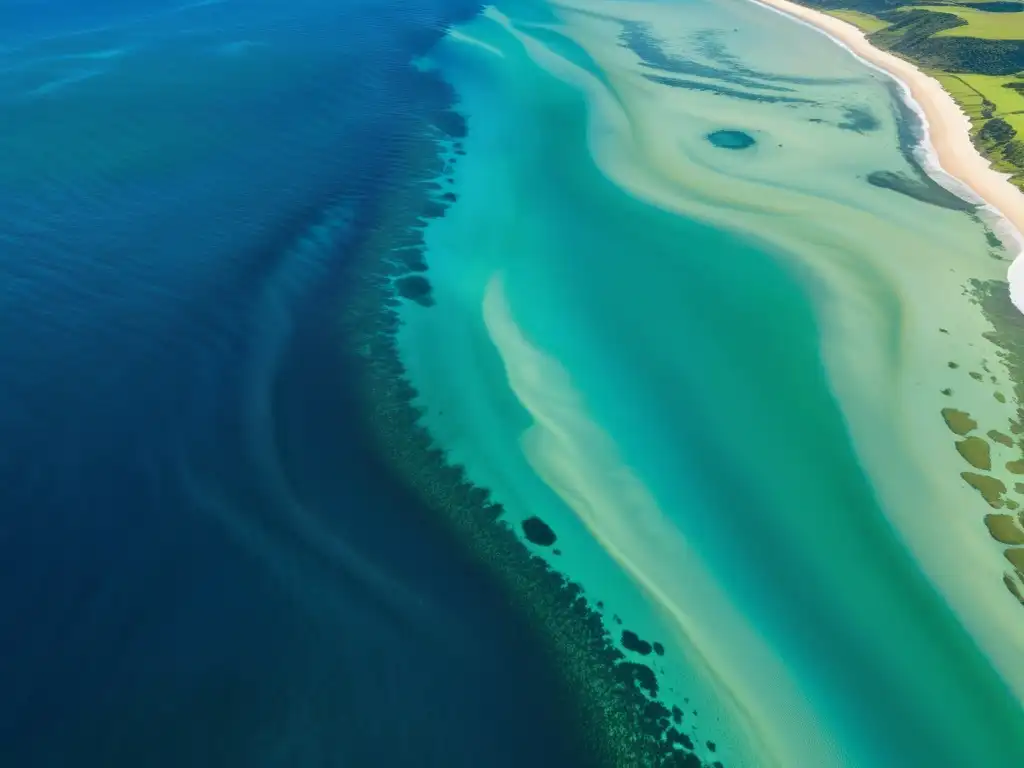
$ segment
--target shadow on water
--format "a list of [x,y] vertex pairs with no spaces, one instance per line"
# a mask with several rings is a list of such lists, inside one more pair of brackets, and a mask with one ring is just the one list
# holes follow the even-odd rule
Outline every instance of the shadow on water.
[[334,70],[308,66],[293,89],[322,100],[306,106],[279,93],[274,114],[246,115],[218,127],[237,131],[239,145],[223,156],[207,156],[200,145],[152,178],[111,175],[101,167],[62,187],[61,178],[29,197],[0,179],[0,431],[0,680],[0,764],[15,766],[469,766],[572,765],[572,735],[554,696],[555,676],[503,594],[435,526],[430,515],[373,453],[332,329],[332,317],[345,302],[345,250],[373,220],[385,184],[401,177],[393,148],[429,100],[401,94],[403,68],[446,21],[475,10],[469,2],[349,3],[340,15],[322,0],[291,3],[292,27],[267,27],[233,9],[234,33],[315,49]]

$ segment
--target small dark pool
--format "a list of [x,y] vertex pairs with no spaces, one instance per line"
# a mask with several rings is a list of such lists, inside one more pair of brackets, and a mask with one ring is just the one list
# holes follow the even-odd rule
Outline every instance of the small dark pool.
[[755,144],[755,140],[752,136],[745,132],[736,130],[719,130],[708,134],[706,138],[715,146],[721,148],[737,150],[747,148]]

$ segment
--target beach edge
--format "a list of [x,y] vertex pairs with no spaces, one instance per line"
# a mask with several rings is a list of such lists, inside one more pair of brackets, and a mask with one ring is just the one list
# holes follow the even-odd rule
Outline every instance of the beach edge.
[[1011,300],[1016,308],[1024,314],[1024,193],[1009,181],[1009,176],[994,169],[990,160],[984,157],[971,140],[969,119],[951,95],[939,82],[910,61],[873,45],[865,32],[852,24],[822,11],[788,0],[749,0],[817,30],[869,66],[892,79],[899,88],[907,105],[915,111],[921,121],[923,134],[919,147],[924,155],[922,165],[928,175],[955,194],[980,206],[987,214],[993,229],[1011,253],[1012,261],[1006,274]]

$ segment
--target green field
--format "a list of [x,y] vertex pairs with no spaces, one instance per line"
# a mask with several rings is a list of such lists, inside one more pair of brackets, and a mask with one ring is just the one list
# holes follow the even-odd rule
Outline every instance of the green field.
[[[991,118],[1001,118],[1015,130],[1018,136],[1024,136],[1024,94],[1002,86],[1009,82],[1024,82],[1021,78],[970,74],[952,74],[928,70],[928,74],[936,78],[962,108],[971,120],[971,133],[977,137],[979,132]],[[998,170],[1013,174],[1020,173],[1020,166],[1010,157],[1005,156],[1006,145],[992,146],[989,140],[976,138],[982,151],[991,159]]]
[[1006,117],[1015,113],[1024,112],[1024,95],[1010,88],[1004,87],[1006,83],[1023,82],[1020,78],[1013,76],[996,76],[972,74],[956,75],[964,81],[966,85],[982,94],[986,100],[995,105],[994,116]]
[[962,76],[935,71],[929,71],[928,74],[936,78],[944,88],[952,95],[954,99],[964,110],[973,122],[982,119],[982,110],[985,99],[981,93],[962,79]]
[[856,26],[863,31],[870,34],[871,33],[887,27],[889,23],[869,14],[851,10],[831,10],[827,12],[833,16]]
[[1024,39],[1024,12],[1014,13],[996,13],[949,5],[906,6],[905,10],[923,10],[953,14],[966,21],[967,25],[940,31],[934,37],[969,37],[996,40],[1017,40]]
[[[961,106],[977,128],[986,119],[994,117],[1003,118],[1020,133],[1024,135],[1024,94],[1003,86],[1007,83],[1024,81],[1014,76],[995,76],[971,74],[947,74],[949,73],[928,72],[939,81]],[[992,105],[991,114],[984,114],[985,101]]]

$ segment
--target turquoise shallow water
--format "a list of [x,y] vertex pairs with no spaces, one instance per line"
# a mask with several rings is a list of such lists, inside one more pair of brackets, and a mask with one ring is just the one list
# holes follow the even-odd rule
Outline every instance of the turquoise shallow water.
[[[1024,711],[976,628],[933,580],[921,543],[901,521],[892,479],[875,471],[874,441],[897,447],[914,440],[894,421],[864,415],[885,412],[908,368],[918,383],[933,375],[913,346],[920,309],[891,262],[928,253],[934,273],[996,269],[978,220],[867,184],[865,174],[879,169],[917,173],[901,151],[893,92],[881,79],[817,34],[747,3],[687,3],[503,3],[449,38],[430,60],[458,90],[469,125],[467,156],[454,177],[458,203],[427,232],[434,306],[405,308],[401,350],[436,440],[506,507],[509,524],[539,514],[559,535],[559,554],[539,550],[604,605],[610,632],[624,625],[664,642],[668,651],[653,663],[671,702],[697,708],[697,753],[728,765],[1014,766],[1024,764]],[[645,20],[666,72],[701,86],[653,85],[654,66],[629,50],[629,31]],[[705,140],[709,130],[747,130],[757,141],[749,150],[722,149]],[[900,480],[928,514],[931,476],[906,470]],[[875,380],[855,398],[861,373],[841,371],[858,354]],[[851,106],[873,117],[850,128]],[[780,37],[751,43],[766,28]],[[948,458],[930,441],[938,467]],[[831,119],[832,132],[807,137]],[[925,286],[946,279],[921,272]],[[927,365],[946,367],[942,350]]]

